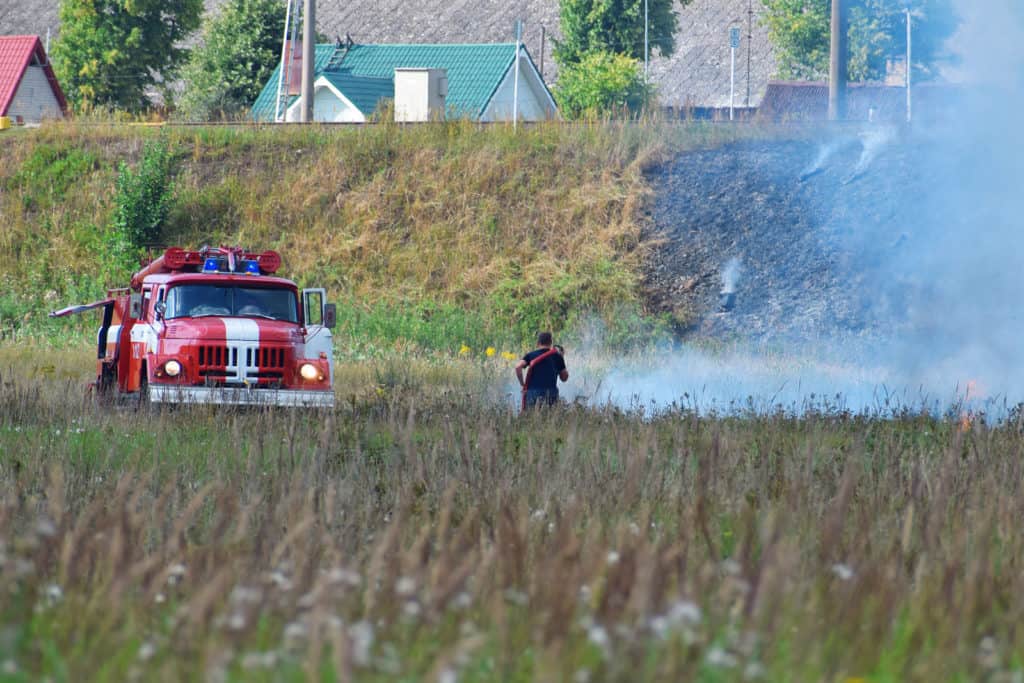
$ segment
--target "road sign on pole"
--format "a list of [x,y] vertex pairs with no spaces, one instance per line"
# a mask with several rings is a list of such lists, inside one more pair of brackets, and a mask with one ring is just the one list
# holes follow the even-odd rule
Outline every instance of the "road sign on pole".
[[739,27],[732,27],[730,30],[731,66],[730,85],[730,121],[734,121],[735,89],[735,63],[736,51],[740,46],[741,33]]

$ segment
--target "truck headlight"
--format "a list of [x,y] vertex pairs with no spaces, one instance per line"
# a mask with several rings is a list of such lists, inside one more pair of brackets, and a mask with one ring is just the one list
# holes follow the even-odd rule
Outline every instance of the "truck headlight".
[[164,370],[167,375],[171,377],[175,377],[179,375],[182,370],[182,366],[178,361],[174,360],[168,360],[164,366]]
[[300,374],[303,379],[310,381],[315,381],[321,379],[320,370],[314,365],[310,363],[305,363],[300,366]]

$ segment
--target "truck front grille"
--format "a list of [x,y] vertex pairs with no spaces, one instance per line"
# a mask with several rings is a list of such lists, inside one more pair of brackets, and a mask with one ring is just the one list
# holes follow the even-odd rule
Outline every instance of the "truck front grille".
[[195,347],[198,364],[198,374],[208,383],[216,383],[241,384],[247,382],[256,382],[260,384],[279,383],[284,379],[284,370],[288,360],[287,348],[263,347],[256,348],[244,344],[240,346],[219,346],[207,345]]

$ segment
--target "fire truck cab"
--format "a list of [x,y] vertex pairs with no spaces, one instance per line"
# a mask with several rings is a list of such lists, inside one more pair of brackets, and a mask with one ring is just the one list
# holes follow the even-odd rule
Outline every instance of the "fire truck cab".
[[294,282],[274,275],[282,261],[275,251],[252,253],[237,248],[223,247],[188,251],[173,246],[132,276],[130,288],[110,290],[106,300],[53,312],[53,318],[101,307],[103,315],[97,338],[97,377],[94,387],[99,397],[135,396],[143,402],[324,407],[334,407],[332,335],[336,308],[327,302],[325,289],[298,289]]

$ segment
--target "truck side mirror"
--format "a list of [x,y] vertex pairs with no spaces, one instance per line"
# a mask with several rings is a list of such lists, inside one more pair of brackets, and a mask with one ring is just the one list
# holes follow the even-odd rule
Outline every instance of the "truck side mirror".
[[162,320],[165,314],[166,310],[166,303],[163,301],[158,301],[154,306],[155,311],[157,320]]
[[327,303],[324,308],[324,325],[328,328],[332,329],[336,326],[337,316],[336,305],[332,303]]

